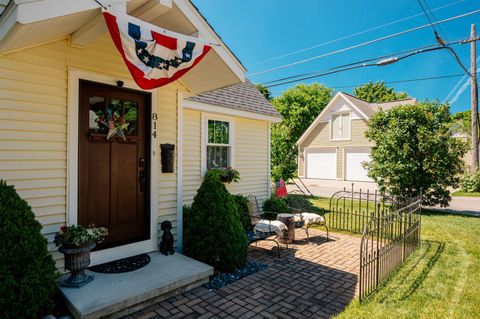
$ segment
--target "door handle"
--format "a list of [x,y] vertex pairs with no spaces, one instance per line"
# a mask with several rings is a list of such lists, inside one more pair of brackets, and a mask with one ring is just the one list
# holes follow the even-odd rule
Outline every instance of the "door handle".
[[147,179],[146,176],[145,170],[140,170],[139,173],[139,182],[140,192],[144,192],[144,191],[146,184]]

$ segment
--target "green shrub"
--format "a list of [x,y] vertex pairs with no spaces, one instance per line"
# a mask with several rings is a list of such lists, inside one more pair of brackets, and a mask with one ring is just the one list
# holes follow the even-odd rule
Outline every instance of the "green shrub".
[[194,199],[188,218],[188,233],[185,238],[184,251],[186,255],[212,266],[218,271],[225,272],[231,272],[236,268],[244,265],[247,259],[247,250],[248,248],[246,234],[239,219],[237,207],[233,197],[215,175],[207,173]]
[[17,194],[13,186],[8,186],[5,182],[0,180],[0,313],[2,318],[38,318],[50,311],[53,304],[53,296],[55,292],[55,280],[57,275],[54,261],[47,250],[47,240],[40,234],[41,226],[35,219],[30,206]]
[[480,170],[477,170],[475,173],[471,174],[467,173],[463,175],[460,182],[462,192],[471,192],[469,193],[476,192],[480,192]]
[[272,196],[263,203],[263,210],[264,212],[263,217],[267,219],[274,220],[276,219],[276,214],[269,214],[269,212],[276,213],[290,213],[286,200],[282,198],[277,197],[277,196],[272,194]]
[[233,195],[234,199],[236,203],[240,221],[245,231],[251,230],[252,229],[252,225],[248,208],[248,198],[242,195]]
[[287,203],[288,206],[291,207],[305,211],[311,211],[313,206],[310,202],[305,196],[297,194],[288,194],[285,199]]

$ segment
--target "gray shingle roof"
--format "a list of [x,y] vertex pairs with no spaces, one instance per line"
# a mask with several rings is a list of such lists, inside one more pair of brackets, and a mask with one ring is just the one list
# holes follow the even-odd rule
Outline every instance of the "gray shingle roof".
[[269,116],[278,117],[282,117],[278,112],[256,87],[256,86],[247,80],[246,82],[207,92],[189,97],[186,99],[193,101],[240,110]]

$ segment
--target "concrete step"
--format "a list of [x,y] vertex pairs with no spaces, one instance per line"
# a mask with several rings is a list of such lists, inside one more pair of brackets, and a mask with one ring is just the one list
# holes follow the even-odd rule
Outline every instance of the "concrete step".
[[177,253],[170,256],[165,256],[154,252],[149,254],[151,261],[147,266],[132,272],[116,274],[106,274],[87,271],[88,275],[94,275],[94,280],[81,288],[73,288],[59,287],[67,303],[68,308],[76,319],[113,318],[121,317],[175,295],[199,286],[207,282],[213,273],[213,268],[207,265]]

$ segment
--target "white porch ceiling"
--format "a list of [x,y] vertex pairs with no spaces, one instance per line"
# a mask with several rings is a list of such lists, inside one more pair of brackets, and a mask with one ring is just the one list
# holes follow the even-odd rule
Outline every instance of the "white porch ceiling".
[[[4,54],[34,45],[67,38],[73,46],[88,47],[88,43],[107,31],[99,6],[92,0],[61,0],[61,5],[65,5],[69,2],[72,7],[60,8],[56,11],[35,13],[39,8],[48,9],[47,7],[37,7],[44,3],[49,2],[54,5],[58,0],[29,1],[15,0],[6,10],[0,18],[0,54]],[[245,70],[236,58],[209,27],[207,23],[199,15],[189,1],[181,0],[102,0],[102,3],[111,3],[118,6],[123,5],[123,11],[126,3],[126,13],[166,29],[180,33],[196,36],[202,39],[222,44],[218,47],[214,47],[203,60],[180,80],[195,94],[239,83],[245,79]],[[28,23],[22,23],[18,21],[35,21]],[[0,4],[9,1],[7,0],[0,0]],[[74,5],[78,7],[78,11],[75,11]]]

